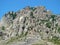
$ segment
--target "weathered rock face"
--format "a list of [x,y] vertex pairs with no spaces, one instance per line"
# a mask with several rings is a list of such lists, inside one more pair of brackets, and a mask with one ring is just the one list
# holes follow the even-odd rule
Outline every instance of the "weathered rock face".
[[9,12],[2,17],[1,21],[2,25],[6,27],[10,26],[13,22],[14,18],[15,20],[16,14],[16,12],[15,14],[12,10],[12,12]]
[[[59,37],[60,39],[59,33],[60,35],[60,16],[54,15],[48,10],[44,9],[46,8],[42,6],[40,7],[28,7],[30,6],[27,7],[20,11],[15,13],[16,12],[10,12],[4,15],[1,20],[0,26],[0,30],[4,30],[0,33],[1,36],[3,36],[3,38],[6,37],[5,39],[8,39],[12,37],[18,36],[22,36],[23,34],[23,36],[30,35],[36,35],[36,34],[40,35],[41,39],[49,39],[53,37],[54,36],[55,36]],[[3,34],[5,33],[5,35],[2,35]],[[58,17],[59,17],[59,18],[58,19]],[[56,34],[57,34],[58,35],[56,35]]]

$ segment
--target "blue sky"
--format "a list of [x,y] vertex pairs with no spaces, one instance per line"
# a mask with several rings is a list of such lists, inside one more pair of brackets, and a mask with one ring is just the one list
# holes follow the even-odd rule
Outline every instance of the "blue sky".
[[17,11],[27,6],[45,6],[47,10],[48,8],[50,10],[55,14],[60,14],[60,0],[0,0],[0,20],[4,14],[9,11]]

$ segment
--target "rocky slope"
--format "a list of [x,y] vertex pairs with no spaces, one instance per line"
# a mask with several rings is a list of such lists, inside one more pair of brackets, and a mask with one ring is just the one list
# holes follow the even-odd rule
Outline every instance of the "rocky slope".
[[[58,15],[53,14],[51,11],[47,10],[44,6],[32,7],[27,6],[27,7],[19,11],[15,12],[12,11],[5,14],[2,18],[0,22],[0,41],[1,39],[0,44],[3,45],[59,45],[60,43],[60,16]],[[44,42],[42,43],[40,43],[40,42]],[[38,44],[37,42],[38,42],[39,42]]]

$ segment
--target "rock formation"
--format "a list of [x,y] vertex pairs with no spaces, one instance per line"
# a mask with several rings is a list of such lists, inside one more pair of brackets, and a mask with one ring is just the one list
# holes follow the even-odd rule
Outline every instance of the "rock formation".
[[[53,39],[54,36],[54,40],[56,38],[60,39],[60,16],[58,15],[53,14],[52,12],[46,9],[45,8],[44,6],[32,7],[27,6],[27,7],[23,9],[20,11],[14,12],[12,11],[5,14],[2,18],[0,22],[0,40],[5,40],[3,41],[9,40],[12,38],[14,38],[12,40],[14,40],[20,38],[25,38],[23,37],[27,38],[30,37],[32,41],[33,39],[36,40],[34,39],[38,40],[40,39],[41,40],[49,40]],[[29,45],[29,44],[19,44],[22,45]],[[49,44],[45,44],[47,45],[49,45]],[[0,44],[3,45],[5,44]],[[11,44],[14,45],[16,44]],[[27,40],[26,38],[25,40]],[[28,41],[30,41],[29,39]],[[8,42],[10,41],[6,41]],[[30,42],[31,43],[33,41]],[[44,45],[44,44],[46,43],[42,44]],[[17,37],[17,38],[16,39],[16,37]],[[32,38],[33,37],[35,38]],[[14,41],[12,41],[12,42],[13,42]],[[33,42],[33,43],[34,43],[35,42]],[[59,44],[60,44],[60,43],[59,42]],[[7,45],[7,44],[6,43],[6,45]],[[33,44],[30,44],[31,45]]]

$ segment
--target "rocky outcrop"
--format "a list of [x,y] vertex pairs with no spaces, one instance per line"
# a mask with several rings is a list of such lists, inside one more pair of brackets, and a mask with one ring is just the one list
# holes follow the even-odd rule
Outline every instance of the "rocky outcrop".
[[0,38],[1,36],[3,41],[3,39],[6,40],[7,40],[13,37],[25,37],[29,35],[29,36],[34,35],[32,36],[37,35],[41,36],[40,37],[40,39],[52,39],[53,36],[59,37],[60,39],[60,16],[52,14],[51,11],[47,10],[46,10],[44,6],[34,7],[29,7],[29,6],[25,8],[20,11],[16,12],[11,11],[13,12],[9,12],[3,16],[0,22],[0,32],[1,30],[0,34]]

